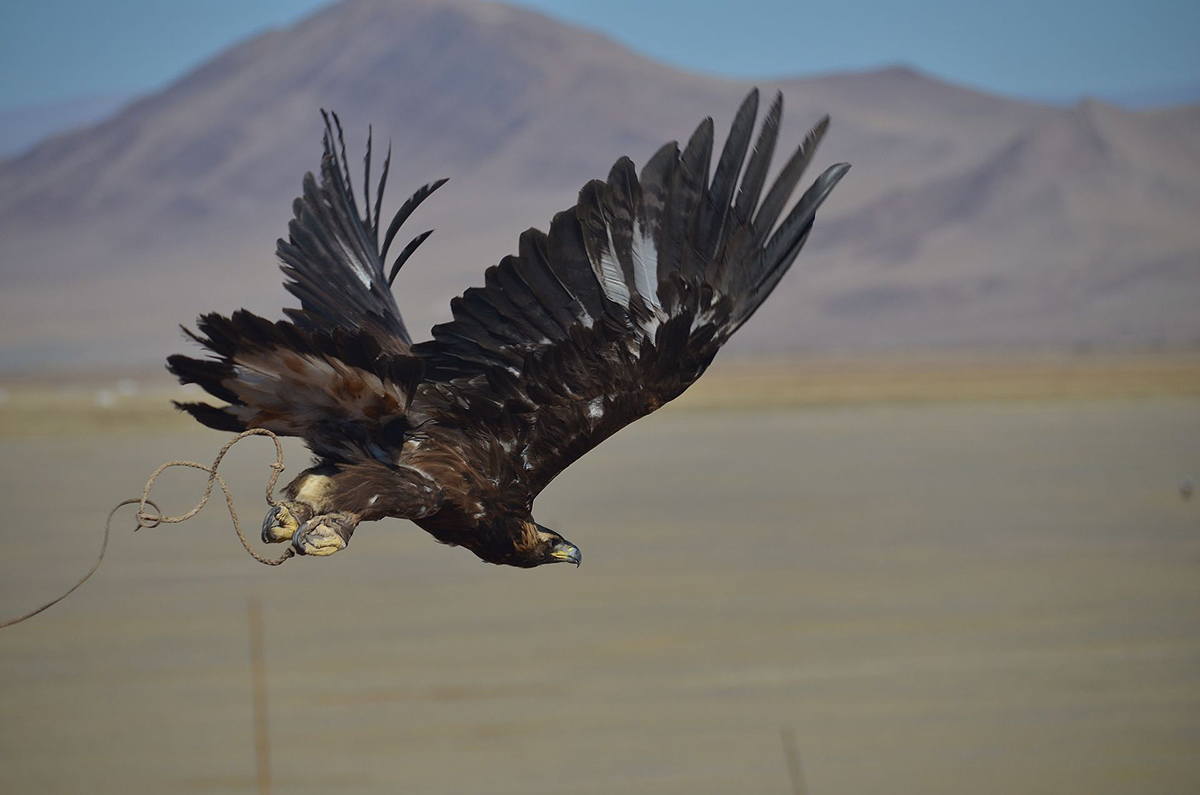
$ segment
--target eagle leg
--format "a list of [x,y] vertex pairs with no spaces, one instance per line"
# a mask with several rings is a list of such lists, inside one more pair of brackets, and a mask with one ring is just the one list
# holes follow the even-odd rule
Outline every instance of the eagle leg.
[[307,503],[296,501],[283,501],[269,511],[264,518],[262,526],[262,539],[264,543],[283,543],[291,540],[300,526],[310,518],[316,511]]
[[292,538],[293,547],[299,555],[326,556],[331,555],[345,548],[359,521],[358,515],[345,512],[334,512],[315,516],[308,520],[296,530]]

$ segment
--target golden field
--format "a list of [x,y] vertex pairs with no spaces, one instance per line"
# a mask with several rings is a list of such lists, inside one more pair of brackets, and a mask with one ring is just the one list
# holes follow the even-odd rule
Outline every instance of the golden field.
[[[1149,354],[962,355],[724,360],[678,403],[624,431],[565,472],[538,501],[536,515],[583,548],[585,565],[526,571],[491,568],[397,520],[362,526],[345,553],[268,570],[240,550],[219,500],[190,523],[130,533],[131,514],[119,514],[108,560],[72,598],[24,624],[0,631],[0,792],[256,792],[246,600],[263,603],[273,783],[278,793],[675,793],[790,792],[780,730],[794,730],[809,793],[1176,793],[1200,790],[1200,502],[1181,499],[1180,478],[1200,470],[1200,353]],[[6,516],[0,535],[0,613],[14,616],[56,595],[91,565],[108,507],[139,492],[150,471],[167,458],[210,459],[225,437],[192,425],[163,406],[176,391],[162,379],[63,378],[5,382],[0,415],[0,489]],[[226,470],[247,526],[257,528],[271,449],[266,440],[249,440],[232,452]],[[202,490],[200,475],[171,473],[154,494],[169,513],[183,513]],[[289,442],[286,479],[308,462],[302,447]]]

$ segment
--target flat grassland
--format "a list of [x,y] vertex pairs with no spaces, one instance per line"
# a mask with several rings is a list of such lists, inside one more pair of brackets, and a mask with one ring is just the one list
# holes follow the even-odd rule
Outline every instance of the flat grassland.
[[[0,631],[0,792],[255,793],[247,599],[260,596],[264,613],[272,770],[278,793],[789,793],[780,731],[793,730],[810,793],[1172,793],[1200,791],[1200,500],[1182,500],[1179,480],[1200,469],[1200,353],[827,358],[723,361],[680,402],[632,426],[570,468],[538,500],[537,516],[583,548],[584,566],[522,571],[489,567],[397,520],[362,526],[344,553],[269,569],[254,563],[237,544],[219,499],[190,523],[129,533],[130,514],[119,515],[108,558],[95,577],[71,598],[25,624]],[[210,460],[222,439],[163,408],[176,391],[159,380],[64,379],[4,383],[0,408],[0,619],[56,596],[92,563],[107,508],[139,491],[150,470],[166,459]],[[252,439],[232,452],[226,469],[246,525],[258,526],[271,444]],[[203,480],[195,473],[167,475],[154,496],[170,514],[192,506]],[[286,479],[307,464],[303,448],[289,442]]]

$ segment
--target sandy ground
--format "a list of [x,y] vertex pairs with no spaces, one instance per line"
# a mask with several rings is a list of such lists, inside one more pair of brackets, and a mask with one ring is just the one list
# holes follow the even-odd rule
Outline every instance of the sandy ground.
[[[397,520],[361,527],[346,553],[263,568],[242,552],[218,503],[189,524],[131,533],[127,514],[98,575],[69,600],[25,624],[0,631],[0,792],[255,793],[247,600],[261,596],[264,614],[273,781],[278,793],[786,793],[790,791],[780,732],[794,729],[809,793],[1180,793],[1200,791],[1200,501],[1180,499],[1179,478],[1200,468],[1200,396],[837,403],[747,410],[670,408],[624,431],[565,473],[539,500],[537,516],[583,548],[584,566],[522,571],[489,567]],[[104,514],[167,458],[211,459],[223,436],[166,420],[141,431],[121,427],[94,434],[12,433],[1,439],[0,613],[13,616],[56,594],[91,564]],[[249,525],[258,524],[270,444],[256,440],[232,453],[228,472]],[[191,506],[201,478],[179,474],[157,492],[171,513]],[[291,473],[306,461],[299,446],[288,446]]]

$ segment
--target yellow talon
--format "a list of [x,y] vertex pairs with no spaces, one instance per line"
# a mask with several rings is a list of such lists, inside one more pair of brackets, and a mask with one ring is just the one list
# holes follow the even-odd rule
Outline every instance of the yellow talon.
[[292,540],[293,546],[299,554],[310,556],[329,556],[345,548],[357,523],[352,517],[342,514],[327,514],[310,520],[296,530]]
[[262,527],[262,540],[266,543],[281,543],[291,540],[301,525],[301,520],[297,515],[301,506],[294,504],[295,511],[288,507],[289,503],[281,503],[266,514]]

